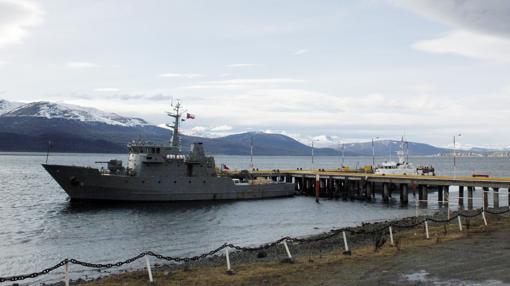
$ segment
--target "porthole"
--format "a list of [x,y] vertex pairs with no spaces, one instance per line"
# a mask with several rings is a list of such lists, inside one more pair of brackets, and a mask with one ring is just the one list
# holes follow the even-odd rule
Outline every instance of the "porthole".
[[174,184],[178,183],[176,182],[178,181],[174,181]]
[[206,181],[204,179],[203,183],[206,184]]
[[190,179],[189,183],[191,184],[192,182]]

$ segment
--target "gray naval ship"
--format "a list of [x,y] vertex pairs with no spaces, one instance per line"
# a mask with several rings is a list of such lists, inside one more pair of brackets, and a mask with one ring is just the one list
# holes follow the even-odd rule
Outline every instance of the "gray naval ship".
[[181,201],[258,199],[290,196],[294,195],[294,185],[290,183],[277,183],[269,181],[232,179],[216,169],[214,157],[205,155],[202,143],[192,143],[189,154],[182,154],[180,150],[179,123],[183,120],[179,101],[167,115],[174,117],[174,125],[167,125],[173,129],[171,143],[162,145],[143,142],[134,142],[128,145],[129,155],[126,168],[119,159],[107,161],[107,169],[78,166],[42,164],[47,171],[73,200],[135,201]]

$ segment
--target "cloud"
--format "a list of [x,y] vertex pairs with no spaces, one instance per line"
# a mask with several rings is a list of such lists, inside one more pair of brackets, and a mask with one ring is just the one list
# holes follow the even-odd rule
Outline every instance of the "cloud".
[[260,66],[260,64],[246,63],[239,63],[235,64],[230,64],[225,67],[235,68],[239,68],[252,67]]
[[294,51],[293,54],[296,55],[301,55],[309,52],[309,50],[307,49],[301,49]]
[[94,91],[97,92],[116,92],[120,90],[119,88],[95,88]]
[[77,61],[75,62],[69,62],[65,65],[69,68],[74,69],[81,69],[96,68],[101,66],[95,63],[83,61]]
[[183,129],[182,132],[187,135],[194,136],[213,138],[225,136],[236,133],[238,132],[232,132],[233,128],[231,126],[225,125],[221,125],[219,126],[208,127],[204,126],[197,126],[187,129]]
[[505,37],[510,37],[510,1],[502,0],[486,0],[482,1],[478,0],[443,0],[439,1],[435,0],[415,0],[411,1],[403,0],[393,0],[392,2],[401,7],[405,7],[426,18],[446,24],[457,30],[468,30],[488,34],[501,35]]
[[290,78],[237,78],[239,79],[218,80],[201,82],[197,84],[189,86],[181,87],[183,89],[220,89],[235,90],[242,89],[259,88],[263,86],[268,86],[281,85],[302,83],[306,81],[303,80]]
[[18,44],[29,35],[29,28],[36,26],[43,22],[44,11],[34,2],[19,0],[0,0],[0,47],[1,47],[11,44]]
[[7,62],[5,61],[0,61],[0,67],[1,67],[7,64]]
[[162,73],[164,74],[160,74],[159,77],[168,78],[183,78],[190,79],[204,77],[204,75],[200,74],[192,74],[174,73]]
[[428,0],[417,0],[413,1],[393,0],[392,2],[401,7],[405,7],[426,18],[446,24],[454,30],[446,35],[433,39],[419,41],[413,44],[414,49],[426,52],[448,54],[456,54],[471,58],[496,61],[509,63],[510,49],[510,1],[490,0],[483,1],[475,0],[466,0],[462,1],[454,0],[444,0],[440,1]]
[[432,53],[449,54],[457,54],[472,58],[497,61],[510,63],[510,39],[490,35],[486,35],[465,31],[455,31],[443,37],[429,40],[424,40],[414,43],[412,47],[418,50]]
[[211,131],[220,132],[231,131],[232,129],[232,127],[227,125],[220,125],[222,126],[218,126],[211,128]]

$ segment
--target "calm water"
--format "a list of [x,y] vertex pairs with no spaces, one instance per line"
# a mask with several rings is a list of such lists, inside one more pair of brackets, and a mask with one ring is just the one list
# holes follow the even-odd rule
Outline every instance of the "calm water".
[[[147,249],[169,255],[196,255],[228,242],[244,245],[252,245],[271,241],[287,235],[300,236],[323,232],[332,228],[357,225],[363,222],[376,221],[428,213],[437,210],[437,204],[429,203],[428,209],[418,209],[412,199],[408,207],[401,207],[395,200],[390,206],[382,205],[380,197],[373,203],[333,201],[324,200],[317,205],[313,198],[301,197],[255,201],[246,201],[215,203],[118,204],[109,206],[71,205],[66,195],[43,169],[40,164],[45,160],[44,154],[0,154],[0,277],[37,271],[54,264],[66,257],[101,263],[105,263],[127,258]],[[470,175],[474,172],[510,177],[510,160],[506,158],[459,158],[457,170],[458,175]],[[261,157],[254,157],[255,166],[262,169],[311,168],[310,157]],[[54,154],[49,157],[49,163],[85,165],[94,165],[94,161],[103,161],[113,157],[126,161],[126,155],[80,154]],[[440,175],[452,174],[452,158],[432,158],[418,157],[410,160],[417,165],[433,165]],[[248,168],[249,156],[216,156],[216,164],[224,163],[233,168]],[[338,157],[315,157],[315,168],[337,168],[339,163]],[[368,157],[347,157],[345,163],[352,167],[370,164],[372,159]],[[71,278],[99,275],[97,271],[92,271],[73,266]],[[63,275],[60,269],[53,274],[46,276],[36,282],[54,281]],[[502,206],[507,204],[507,189],[500,192]],[[451,187],[451,202],[456,201],[457,190]],[[143,262],[139,261],[129,267],[143,267]],[[475,200],[475,206],[480,206],[481,201],[478,196]],[[429,195],[431,202],[438,197],[433,193]]]

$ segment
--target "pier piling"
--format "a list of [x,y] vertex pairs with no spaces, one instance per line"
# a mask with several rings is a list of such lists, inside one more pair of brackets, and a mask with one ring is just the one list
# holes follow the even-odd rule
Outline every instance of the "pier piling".
[[367,200],[372,200],[373,194],[373,184],[370,182],[366,182],[366,188],[367,196]]
[[427,205],[428,201],[428,187],[425,185],[420,185],[419,190],[419,204],[422,205]]
[[389,187],[388,183],[383,183],[383,200],[386,204],[387,203],[389,202]]
[[449,186],[443,186],[443,196],[444,202],[448,207],[449,203]]
[[442,205],[443,203],[443,188],[445,187],[441,186],[439,186],[437,187],[438,201],[439,205]]
[[468,188],[468,210],[472,210],[473,208],[473,195],[474,187],[470,186]]
[[483,189],[483,206],[485,209],[488,208],[488,197],[489,189],[490,188],[486,187],[481,188]]
[[405,205],[406,204],[408,204],[408,185],[406,184],[401,184],[401,203]]
[[459,186],[459,193],[458,202],[459,208],[462,208],[464,205],[464,186]]
[[315,194],[316,202],[319,203],[320,189],[320,177],[317,173],[315,183]]
[[499,208],[499,188],[493,188],[493,207],[495,208]]

